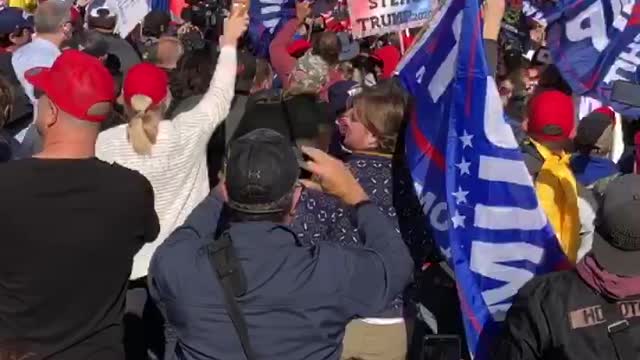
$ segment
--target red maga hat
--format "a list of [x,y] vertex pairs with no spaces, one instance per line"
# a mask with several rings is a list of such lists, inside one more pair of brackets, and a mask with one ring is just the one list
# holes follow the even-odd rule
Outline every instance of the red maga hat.
[[94,106],[103,103],[112,103],[115,98],[115,86],[113,78],[109,72],[100,61],[96,58],[77,50],[66,50],[58,57],[50,68],[39,67],[28,70],[25,75],[26,79],[37,89],[45,93],[50,100],[63,111],[79,119],[92,122],[101,122],[107,118],[109,112],[104,110],[96,112],[92,110]]

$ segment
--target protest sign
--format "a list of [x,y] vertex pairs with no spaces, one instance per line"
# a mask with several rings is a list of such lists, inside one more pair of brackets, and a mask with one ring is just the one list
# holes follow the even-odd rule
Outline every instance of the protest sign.
[[618,112],[633,117],[640,117],[640,108],[634,108],[614,101],[610,98],[614,82],[618,80],[640,83],[640,72],[638,68],[640,64],[640,0],[592,0],[574,1],[564,0],[553,2],[538,0],[527,1],[529,8],[536,9],[535,13],[543,16],[548,25],[547,42],[555,64],[576,94],[590,96],[602,101],[606,105],[610,105]]
[[118,16],[116,30],[122,38],[126,38],[131,31],[135,28],[137,24],[141,23],[146,15],[152,10],[146,0],[109,0],[114,1],[118,10]]
[[430,27],[407,54],[398,68],[400,81],[415,100],[415,108],[410,119],[405,137],[406,160],[411,170],[415,188],[437,245],[454,269],[469,349],[476,360],[492,359],[489,347],[500,333],[500,326],[516,292],[532,277],[566,266],[567,261],[540,205],[517,142],[511,129],[504,120],[503,109],[495,82],[488,69],[481,28],[479,1],[451,0],[436,15]]
[[439,0],[349,0],[350,21],[351,23],[353,36],[357,38],[397,31],[420,26],[424,24],[430,17],[432,10],[438,6]]

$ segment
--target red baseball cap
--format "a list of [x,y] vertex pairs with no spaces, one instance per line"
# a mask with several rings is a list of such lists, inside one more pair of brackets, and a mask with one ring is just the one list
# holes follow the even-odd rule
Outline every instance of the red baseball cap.
[[108,117],[109,112],[92,113],[92,108],[96,105],[103,103],[112,103],[115,98],[115,83],[110,73],[98,59],[78,50],[66,50],[57,58],[50,68],[39,67],[28,70],[25,74],[26,79],[37,89],[45,93],[50,100],[62,110],[78,119],[93,122],[101,122]]
[[614,124],[616,115],[615,113],[610,107],[606,106],[602,106],[592,111],[595,113],[600,113],[606,115]]
[[527,132],[540,140],[554,142],[570,139],[575,127],[575,106],[572,98],[564,93],[556,90],[548,90],[535,95],[530,101],[528,107],[528,113]]
[[308,41],[303,39],[299,39],[294,41],[287,46],[287,50],[290,56],[297,58],[301,57],[305,53],[312,47],[312,44]]
[[387,79],[392,77],[395,70],[397,66],[400,61],[402,56],[400,52],[396,47],[391,45],[387,45],[378,49],[373,52],[373,55],[382,61],[383,65],[382,74],[382,79]]
[[132,97],[139,95],[143,95],[149,97],[152,101],[152,105],[157,105],[163,101],[166,97],[168,92],[168,77],[166,72],[150,62],[143,62],[134,66],[128,71],[123,84],[123,95],[126,104],[130,106]]

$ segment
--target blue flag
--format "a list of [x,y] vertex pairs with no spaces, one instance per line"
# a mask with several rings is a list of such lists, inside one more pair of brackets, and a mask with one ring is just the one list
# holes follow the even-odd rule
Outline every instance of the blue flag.
[[248,35],[255,53],[257,57],[265,58],[269,58],[269,46],[275,35],[286,22],[295,16],[295,0],[251,0],[249,12],[250,18],[250,23],[248,31]]
[[415,99],[415,110],[406,134],[406,156],[427,221],[433,230],[436,242],[455,272],[469,348],[477,359],[490,359],[488,348],[499,332],[500,324],[511,304],[512,298],[525,283],[536,275],[549,272],[566,265],[566,261],[547,219],[538,203],[531,179],[512,131],[504,120],[502,106],[494,80],[489,76],[482,36],[479,2],[475,0],[449,0],[434,18],[428,30],[405,57],[397,70],[403,84]]
[[548,43],[554,62],[575,93],[600,99],[604,104],[613,106],[615,110],[623,114],[635,117],[640,116],[640,109],[611,101],[611,94],[613,83],[618,80],[640,83],[640,72],[638,68],[640,64],[640,3],[636,0],[560,0],[556,1],[540,0],[531,0],[526,2],[527,14],[548,24]]

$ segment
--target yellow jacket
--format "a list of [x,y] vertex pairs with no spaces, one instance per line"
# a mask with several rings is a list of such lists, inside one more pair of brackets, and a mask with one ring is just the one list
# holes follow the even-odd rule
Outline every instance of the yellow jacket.
[[14,7],[16,7],[24,9],[30,11],[36,8],[37,6],[37,0],[9,0],[9,6]]
[[538,199],[541,206],[545,212],[555,232],[563,250],[571,262],[575,264],[580,244],[580,223],[578,206],[577,183],[574,175],[569,166],[570,154],[564,153],[560,155],[555,154],[544,146],[532,140],[532,142],[544,160],[542,167],[535,180],[535,186]]

